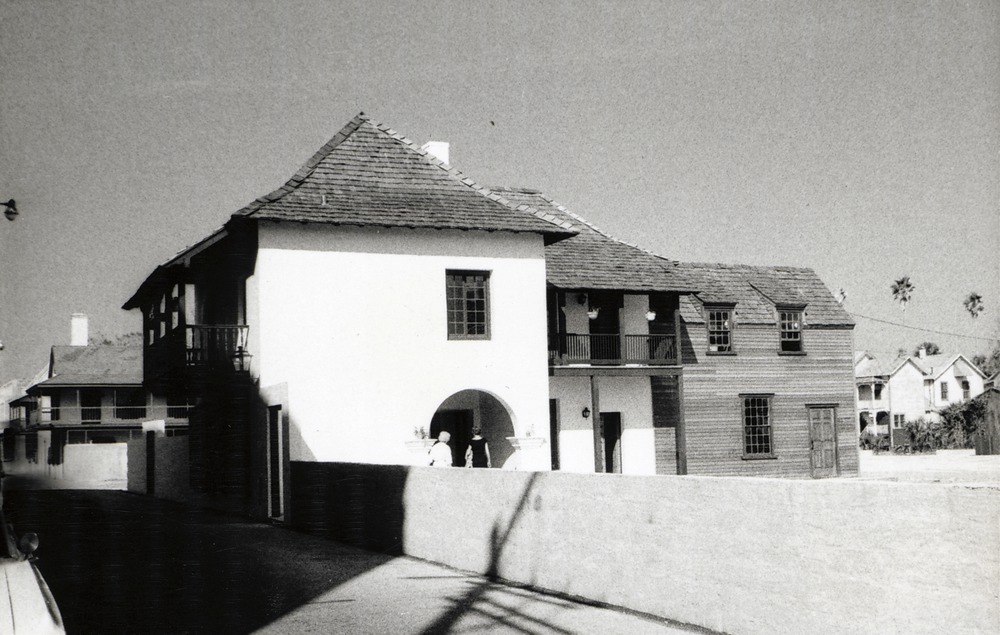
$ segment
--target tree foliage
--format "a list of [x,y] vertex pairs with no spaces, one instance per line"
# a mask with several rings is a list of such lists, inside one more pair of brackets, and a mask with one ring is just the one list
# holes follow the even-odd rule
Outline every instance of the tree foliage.
[[891,289],[894,300],[900,303],[901,307],[905,311],[907,305],[911,299],[915,287],[910,280],[909,276],[902,276],[891,285]]
[[967,311],[968,311],[972,318],[977,318],[984,309],[985,308],[980,294],[973,292],[964,300],[963,304]]
[[935,355],[941,353],[941,349],[935,342],[925,341],[917,346],[914,350],[913,355],[919,355],[919,350],[924,347],[926,355]]
[[997,342],[992,350],[989,354],[978,354],[972,357],[972,361],[988,378],[1000,371],[1000,342]]

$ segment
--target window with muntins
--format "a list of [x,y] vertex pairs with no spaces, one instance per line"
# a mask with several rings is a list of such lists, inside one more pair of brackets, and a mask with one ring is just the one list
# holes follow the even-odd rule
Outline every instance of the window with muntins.
[[783,352],[803,352],[802,325],[802,311],[794,310],[781,310],[779,314],[780,350]]
[[904,427],[905,423],[905,414],[893,414],[893,429],[900,429]]
[[732,352],[732,309],[712,308],[707,310],[707,320],[709,352]]
[[767,395],[746,395],[741,397],[744,434],[744,458],[759,458],[774,457],[773,450],[771,427],[771,397]]
[[969,399],[971,394],[970,385],[968,381],[962,381],[962,385],[963,399]]
[[942,382],[940,385],[940,396],[941,400],[948,400],[948,386],[947,382]]
[[489,271],[456,271],[448,270],[446,274],[446,290],[449,339],[490,339],[489,311]]

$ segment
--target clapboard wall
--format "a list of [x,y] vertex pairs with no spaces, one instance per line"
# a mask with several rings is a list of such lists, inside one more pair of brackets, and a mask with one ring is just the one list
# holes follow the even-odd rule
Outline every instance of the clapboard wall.
[[[688,474],[775,476],[807,477],[811,472],[807,405],[833,405],[836,409],[838,462],[841,475],[856,475],[858,468],[858,457],[852,357],[853,345],[852,331],[847,328],[806,328],[804,332],[804,355],[780,355],[776,325],[738,325],[733,334],[734,354],[709,354],[705,324],[682,325],[683,347],[683,409],[686,431]],[[772,394],[771,426],[775,459],[745,459],[743,455],[743,426],[740,396],[746,394]],[[672,429],[658,430],[657,473],[675,474]]]

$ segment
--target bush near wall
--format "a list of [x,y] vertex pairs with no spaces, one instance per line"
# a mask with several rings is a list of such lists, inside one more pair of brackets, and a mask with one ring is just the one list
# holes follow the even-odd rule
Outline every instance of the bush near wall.
[[947,449],[962,449],[974,447],[974,439],[979,429],[985,424],[986,416],[986,406],[985,401],[978,399],[972,399],[953,404],[941,410],[942,436],[941,442],[943,447]]

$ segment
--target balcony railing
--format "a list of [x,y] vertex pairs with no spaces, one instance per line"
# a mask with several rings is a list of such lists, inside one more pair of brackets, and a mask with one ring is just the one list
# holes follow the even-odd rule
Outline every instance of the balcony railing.
[[84,406],[40,407],[29,412],[26,418],[20,420],[28,427],[41,425],[45,426],[50,424],[69,425],[139,425],[142,421],[157,420],[165,420],[169,422],[186,422],[192,406],[186,405],[167,405],[159,404],[143,406],[117,406],[113,405],[97,406]]
[[549,357],[551,365],[582,364],[609,365],[638,364],[643,365],[678,365],[676,338],[673,334],[624,335],[616,334],[556,334],[549,337]]
[[231,365],[233,357],[239,349],[246,350],[248,330],[247,325],[191,325],[185,327],[186,335],[185,345],[187,366],[193,366],[206,365],[216,363]]
[[162,379],[168,377],[182,377],[186,370],[194,369],[205,370],[211,368],[234,369],[233,357],[241,350],[245,352],[247,348],[248,325],[187,325],[175,329],[146,347],[145,358],[145,374],[147,378]]

